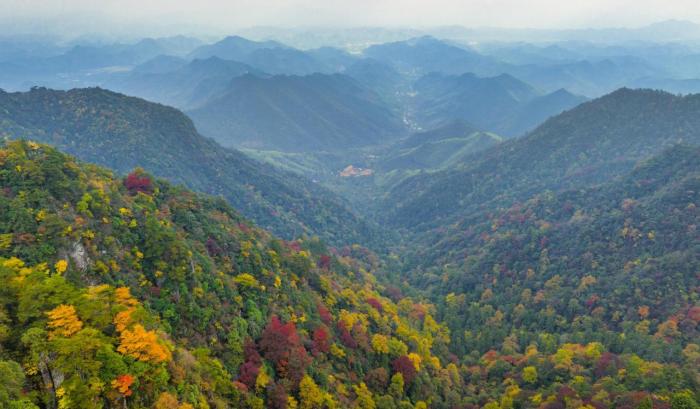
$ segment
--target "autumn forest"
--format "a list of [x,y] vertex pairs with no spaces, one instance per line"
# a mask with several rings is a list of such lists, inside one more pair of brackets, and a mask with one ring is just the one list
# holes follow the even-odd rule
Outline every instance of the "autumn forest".
[[696,74],[700,26],[676,20],[639,28],[560,30],[436,28],[248,29],[244,36],[165,36],[113,41],[105,37],[52,40],[39,34],[0,34],[0,409],[223,409],[227,408],[316,409],[700,409],[700,93]]

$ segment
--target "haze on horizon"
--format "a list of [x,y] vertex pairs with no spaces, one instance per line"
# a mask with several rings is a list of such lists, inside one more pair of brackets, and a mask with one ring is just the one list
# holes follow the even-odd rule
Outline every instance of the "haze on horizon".
[[312,27],[335,28],[366,27],[430,27],[456,25],[473,27],[571,29],[617,27],[638,27],[664,20],[687,20],[700,22],[700,3],[695,0],[591,0],[576,3],[557,0],[466,0],[357,0],[351,1],[329,0],[203,0],[195,2],[184,0],[102,0],[0,0],[0,23],[4,28],[4,34],[19,34],[60,35],[66,38],[97,34],[108,36],[132,36],[186,34],[191,35],[219,35],[250,27]]

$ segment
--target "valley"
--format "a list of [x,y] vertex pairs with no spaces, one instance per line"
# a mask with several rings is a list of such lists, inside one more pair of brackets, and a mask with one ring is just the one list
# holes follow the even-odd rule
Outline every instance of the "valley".
[[245,36],[142,38],[135,42],[19,40],[12,37],[0,40],[0,290],[0,407],[15,409],[130,408],[183,409],[210,408],[507,409],[699,408],[700,392],[700,100],[695,73],[700,26],[671,23],[634,30],[495,31],[448,27],[420,30],[278,31],[275,38],[262,27]]

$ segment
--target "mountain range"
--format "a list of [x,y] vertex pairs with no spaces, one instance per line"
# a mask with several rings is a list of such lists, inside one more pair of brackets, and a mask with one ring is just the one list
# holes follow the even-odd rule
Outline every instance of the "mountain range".
[[[608,47],[598,43],[466,43],[426,36],[380,44],[374,44],[357,51],[324,46],[303,51],[273,40],[255,41],[238,36],[230,36],[209,44],[187,37],[147,39],[131,44],[78,44],[74,46],[31,45],[32,54],[10,53],[0,59],[0,87],[16,90],[38,85],[64,89],[86,86],[97,86],[177,107],[191,115],[202,134],[230,147],[298,152],[386,145],[414,131],[428,131],[456,120],[468,121],[483,130],[507,137],[520,136],[536,127],[539,123],[588,99],[624,86],[652,86],[683,93],[695,90],[696,53],[691,45],[645,45],[625,43]],[[19,44],[8,40],[8,49],[18,49]]]
[[[492,409],[697,409],[700,398],[700,234],[700,95],[618,87],[631,82],[692,90],[695,46],[689,43],[594,42],[486,43],[463,37],[490,31],[441,28],[448,41],[404,32],[388,43],[297,49],[273,40],[254,41],[234,36],[209,44],[181,37],[128,44],[82,44],[9,46],[1,52],[0,84],[55,84],[68,90],[35,87],[19,92],[0,91],[0,347],[0,407],[14,409],[113,408]],[[639,30],[595,30],[566,34],[579,38],[634,34],[692,37],[695,25],[670,23]],[[559,32],[517,32],[525,37],[564,35]],[[143,99],[99,87],[73,88],[85,84],[102,85]]]
[[[83,163],[35,141],[8,141],[0,151],[0,273],[7,285],[0,293],[0,344],[13,354],[0,356],[0,370],[13,381],[0,386],[0,403],[30,405],[39,400],[92,406],[104,400],[135,405],[221,405],[285,407],[291,402],[320,407],[376,406],[399,407],[481,407],[544,399],[560,408],[572,399],[605,408],[617,402],[694,405],[698,358],[692,342],[698,337],[697,272],[698,262],[697,205],[700,182],[700,154],[695,126],[697,96],[682,97],[655,91],[621,90],[554,117],[524,137],[503,142],[462,121],[400,140],[389,150],[399,152],[459,140],[468,147],[474,137],[494,139],[441,170],[422,171],[398,184],[385,199],[428,179],[432,190],[409,194],[424,205],[405,222],[399,216],[415,203],[390,211],[388,222],[410,232],[392,246],[393,255],[376,254],[358,245],[330,248],[318,239],[280,240],[239,216],[224,199],[205,197],[157,179],[138,168],[115,177],[113,171]],[[133,156],[163,173],[175,167],[174,144],[189,135],[186,146],[190,163],[203,140],[178,110],[99,89],[60,91],[36,89],[28,93],[2,94],[3,136],[48,141],[92,160]],[[263,165],[254,164],[255,180],[265,180]],[[246,195],[242,207],[265,206]],[[88,375],[97,386],[85,389],[81,380]],[[25,375],[18,362],[38,367]],[[240,155],[209,142],[221,154]],[[180,128],[180,138],[161,139]],[[227,163],[242,169],[249,162]],[[115,169],[132,163],[114,161]]]
[[0,134],[4,138],[26,138],[54,145],[84,160],[108,166],[122,175],[138,166],[169,180],[209,194],[223,196],[246,216],[287,239],[304,235],[319,235],[331,243],[355,243],[378,234],[373,227],[348,208],[344,201],[329,191],[303,178],[277,170],[253,160],[236,150],[223,148],[212,140],[201,136],[187,117],[176,109],[96,88],[59,91],[37,88],[25,93],[0,93]]

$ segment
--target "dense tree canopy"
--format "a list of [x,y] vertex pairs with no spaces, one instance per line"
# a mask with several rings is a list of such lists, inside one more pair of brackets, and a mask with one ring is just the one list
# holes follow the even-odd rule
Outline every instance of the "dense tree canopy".
[[[362,247],[328,248],[316,238],[285,242],[250,224],[220,199],[207,198],[167,184],[139,170],[120,180],[102,168],[81,164],[49,147],[29,142],[9,142],[0,151],[0,229],[5,244],[0,249],[1,282],[11,284],[0,289],[0,369],[12,377],[0,392],[4,401],[46,407],[227,407],[371,407],[382,395],[408,408],[427,400],[439,406],[459,395],[459,373],[454,384],[447,371],[449,338],[447,329],[435,322],[433,306],[404,296],[396,303],[382,294],[384,289],[370,272],[380,268],[376,257]],[[398,358],[408,362],[411,382],[400,388],[390,386],[387,377],[395,372],[391,363]],[[366,385],[364,377],[384,371],[384,380]]]

